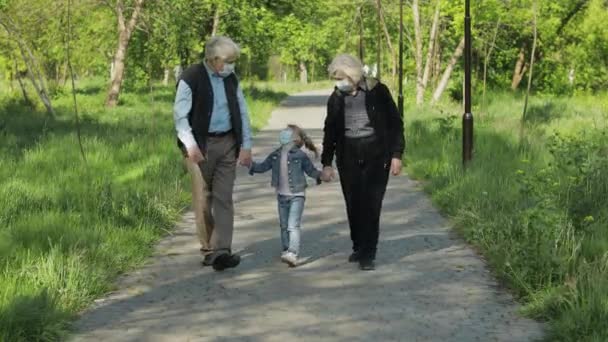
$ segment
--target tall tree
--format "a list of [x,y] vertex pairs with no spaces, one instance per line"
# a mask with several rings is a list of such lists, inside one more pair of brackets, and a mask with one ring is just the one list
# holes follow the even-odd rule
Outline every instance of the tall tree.
[[83,145],[81,135],[81,131],[76,94],[76,88],[74,76],[74,71],[71,60],[71,52],[72,30],[72,24],[71,20],[72,16],[72,0],[67,0],[67,27],[66,50],[66,58],[69,71],[70,75],[72,91],[74,113],[75,117],[76,129],[77,138],[79,146],[82,159],[86,164],[86,156]]
[[387,44],[391,58],[392,66],[392,77],[395,78],[397,71],[397,54],[392,43],[391,37],[386,23],[384,12],[381,2],[381,0],[376,0],[375,3],[378,14],[380,24],[381,24],[382,28]]
[[115,4],[108,2],[109,5],[113,7],[117,19],[118,31],[118,44],[113,59],[114,70],[112,74],[110,85],[106,100],[106,106],[112,107],[117,106],[125,71],[126,59],[128,46],[144,5],[145,0],[134,0],[132,5],[133,7],[130,17],[127,22],[127,15],[124,0],[116,0]]
[[425,91],[430,77],[431,67],[433,62],[434,50],[437,44],[438,32],[439,32],[438,28],[439,24],[441,3],[440,0],[437,0],[437,2],[434,16],[429,37],[429,47],[427,52],[427,56],[422,80],[422,87]]
[[423,53],[422,34],[420,21],[420,17],[419,0],[413,0],[412,5],[413,19],[414,23],[415,37],[415,52],[416,74],[416,101],[417,105],[423,104],[424,99],[423,74],[422,57]]
[[463,54],[464,48],[464,44],[465,42],[463,37],[459,44],[456,48],[451,58],[435,91],[433,94],[432,101],[431,103],[436,103],[440,98],[447,87],[449,81],[452,73],[457,62]]
[[537,12],[537,2],[538,1],[534,0],[533,7],[533,43],[531,55],[530,60],[530,68],[527,88],[522,116],[521,125],[520,140],[523,139],[524,128],[528,106],[529,97],[532,83],[533,70],[535,59],[536,48],[538,35]]

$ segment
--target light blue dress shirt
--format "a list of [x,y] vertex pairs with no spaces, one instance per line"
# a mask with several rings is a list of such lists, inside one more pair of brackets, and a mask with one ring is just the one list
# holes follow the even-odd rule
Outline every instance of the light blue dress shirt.
[[[204,65],[210,77],[210,81],[212,86],[214,100],[210,124],[209,131],[219,133],[229,131],[232,127],[230,117],[230,113],[224,85],[224,79],[212,70],[204,62]],[[192,106],[192,92],[188,84],[181,79],[178,84],[175,103],[174,104],[174,113],[175,127],[180,140],[188,149],[197,145],[192,133],[192,129],[188,121],[188,115]],[[243,142],[241,148],[249,151],[252,147],[252,134],[247,105],[245,99],[240,83],[237,90],[237,98],[241,113]]]

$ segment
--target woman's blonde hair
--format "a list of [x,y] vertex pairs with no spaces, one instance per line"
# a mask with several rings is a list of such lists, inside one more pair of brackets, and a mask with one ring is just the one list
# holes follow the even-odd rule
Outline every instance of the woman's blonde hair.
[[349,54],[340,54],[334,58],[331,64],[329,65],[328,70],[330,77],[335,78],[342,78],[346,76],[350,78],[353,82],[358,83],[363,77],[363,65],[359,59]]

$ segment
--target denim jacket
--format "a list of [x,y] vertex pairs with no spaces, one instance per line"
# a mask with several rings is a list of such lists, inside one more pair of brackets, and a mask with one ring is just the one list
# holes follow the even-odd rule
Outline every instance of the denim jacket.
[[[297,147],[293,147],[288,153],[289,186],[292,193],[299,193],[304,191],[307,186],[305,174],[316,180],[319,185],[321,182],[320,178],[321,173],[314,165],[306,153]],[[270,154],[263,162],[259,163],[254,162],[248,174],[263,173],[272,170],[272,178],[271,185],[276,188],[279,184],[281,153],[281,147]]]

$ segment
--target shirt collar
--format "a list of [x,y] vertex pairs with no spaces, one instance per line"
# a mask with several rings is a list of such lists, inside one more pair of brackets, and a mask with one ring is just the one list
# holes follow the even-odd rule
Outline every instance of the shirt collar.
[[364,79],[361,79],[359,83],[357,85],[357,90],[359,90],[365,92],[368,90],[367,85]]

